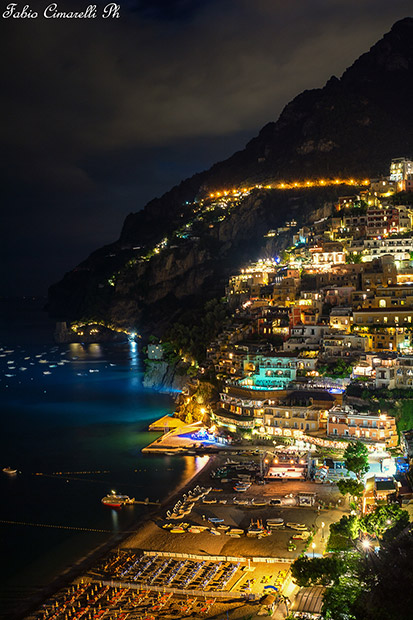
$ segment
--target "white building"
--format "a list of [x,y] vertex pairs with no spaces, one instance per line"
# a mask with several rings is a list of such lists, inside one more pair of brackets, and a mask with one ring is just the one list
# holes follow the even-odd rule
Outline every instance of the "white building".
[[396,158],[392,159],[390,167],[390,181],[394,181],[398,183],[403,183],[406,179],[408,174],[413,174],[413,161],[406,158]]
[[349,246],[349,252],[362,252],[362,261],[367,262],[385,255],[392,255],[395,261],[410,261],[410,253],[413,252],[413,235],[412,237],[402,238],[394,238],[372,239],[358,240]]

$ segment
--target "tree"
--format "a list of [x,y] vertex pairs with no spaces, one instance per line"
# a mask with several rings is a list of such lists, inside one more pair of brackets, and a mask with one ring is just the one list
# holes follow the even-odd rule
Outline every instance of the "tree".
[[366,576],[367,586],[359,601],[360,611],[357,616],[357,620],[405,620],[412,616],[413,602],[413,565],[412,561],[413,553],[413,532],[411,527],[406,527],[394,538],[388,542],[381,542],[378,554],[368,560],[366,567],[367,571]]
[[323,596],[323,603],[322,610],[324,618],[334,620],[361,620],[357,613],[358,600],[364,589],[364,585],[359,579],[358,575],[349,574],[345,574],[340,577],[338,583],[327,589]]
[[344,461],[346,469],[356,475],[358,481],[360,482],[363,475],[369,470],[368,455],[367,447],[362,442],[358,441],[354,443],[349,443],[344,453]]
[[359,535],[360,527],[359,519],[356,515],[344,516],[338,522],[331,524],[330,528],[330,532],[339,535],[343,536],[352,540],[356,539]]
[[337,580],[345,567],[344,562],[340,556],[336,555],[331,557],[327,556],[322,558],[315,558],[311,559],[306,556],[301,556],[292,564],[291,571],[292,576],[297,585],[303,587],[317,585],[329,585]]
[[353,254],[348,254],[346,257],[346,263],[349,264],[360,264],[362,261],[362,255],[358,253],[351,253]]
[[350,494],[353,497],[361,497],[363,493],[364,489],[363,483],[358,481],[351,478],[345,478],[347,479],[342,479],[337,482],[337,485],[341,494],[344,495]]
[[391,529],[397,526],[397,531],[405,528],[409,522],[409,516],[407,511],[403,510],[396,504],[391,504],[377,507],[372,513],[365,516],[360,519],[360,526],[361,530],[373,536],[381,538],[387,530]]

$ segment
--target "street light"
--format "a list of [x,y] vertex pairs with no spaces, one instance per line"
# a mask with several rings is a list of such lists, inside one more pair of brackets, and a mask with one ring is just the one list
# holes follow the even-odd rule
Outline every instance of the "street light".
[[316,546],[317,545],[313,542],[311,546],[312,546],[313,560],[314,558],[314,550]]
[[325,523],[323,522],[321,522],[322,533],[321,536],[322,540],[324,540],[324,531]]
[[367,551],[369,550],[371,545],[370,546],[370,541],[367,539],[363,539],[362,543],[362,547]]

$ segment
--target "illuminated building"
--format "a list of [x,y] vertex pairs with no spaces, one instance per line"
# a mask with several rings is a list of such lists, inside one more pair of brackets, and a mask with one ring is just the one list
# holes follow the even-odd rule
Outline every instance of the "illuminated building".
[[396,238],[392,237],[383,239],[366,239],[349,245],[349,252],[356,251],[362,254],[362,261],[367,262],[379,257],[386,255],[392,255],[395,261],[410,261],[410,253],[413,252],[413,235],[412,237],[400,238]]
[[397,447],[398,439],[396,424],[394,418],[386,414],[364,413],[358,412],[347,406],[341,407],[334,407],[329,410],[327,418],[327,435],[333,437],[350,438],[373,443],[378,444],[386,445],[386,447]]
[[353,322],[353,313],[352,308],[348,307],[336,307],[331,310],[330,314],[329,323],[331,328],[335,330],[339,330],[346,333],[349,333]]
[[395,207],[369,207],[367,210],[367,222],[366,233],[368,237],[387,236],[390,234],[399,232],[399,210]]
[[396,182],[398,187],[398,191],[401,191],[405,189],[405,182],[408,175],[413,175],[413,161],[406,158],[396,158],[392,159],[390,167],[390,181]]

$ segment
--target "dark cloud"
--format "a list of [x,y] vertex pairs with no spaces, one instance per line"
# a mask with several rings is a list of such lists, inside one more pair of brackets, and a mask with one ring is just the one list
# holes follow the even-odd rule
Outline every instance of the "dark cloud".
[[[2,77],[3,107],[1,137],[5,154],[1,182],[6,192],[10,227],[15,220],[11,210],[18,206],[21,220],[33,207],[38,215],[31,223],[45,248],[50,237],[58,234],[61,251],[67,258],[66,270],[83,257],[82,253],[115,239],[127,212],[141,208],[152,196],[159,195],[181,179],[229,155],[270,120],[276,120],[284,105],[303,89],[321,87],[332,74],[340,75],[356,58],[378,40],[396,20],[408,15],[411,3],[404,0],[338,0],[286,1],[276,0],[129,0],[122,3],[120,20],[3,20],[3,57],[6,61]],[[59,2],[59,10],[74,10],[88,6],[86,2]],[[31,243],[29,234],[15,247],[28,248]],[[36,1],[37,11],[48,3]],[[49,224],[43,228],[39,223],[48,218]],[[59,277],[57,267],[52,280]]]

